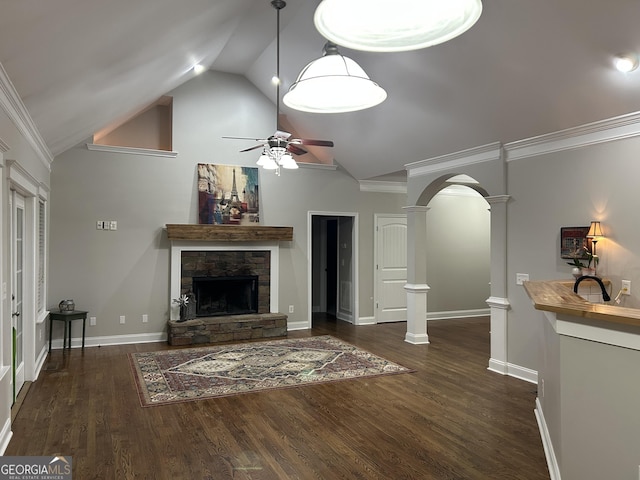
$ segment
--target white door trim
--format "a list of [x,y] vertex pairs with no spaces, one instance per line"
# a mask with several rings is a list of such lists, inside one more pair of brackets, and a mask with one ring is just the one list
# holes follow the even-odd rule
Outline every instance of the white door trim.
[[[8,175],[10,194],[10,199],[14,199],[14,191],[24,197],[25,206],[24,215],[24,244],[23,309],[21,314],[23,318],[24,365],[25,381],[33,381],[37,378],[36,333],[37,305],[36,293],[37,283],[37,216],[38,196],[42,189],[39,183],[17,162],[13,160],[7,160]],[[14,290],[13,279],[11,276],[7,289],[9,293]],[[12,230],[9,238],[13,237]],[[13,208],[11,203],[8,208]]]
[[353,300],[353,314],[354,324],[359,325],[359,298],[358,294],[359,290],[359,264],[358,260],[359,256],[359,214],[356,212],[337,212],[315,211],[308,211],[307,222],[307,280],[308,284],[307,305],[307,320],[306,325],[301,324],[296,326],[296,328],[305,329],[310,329],[312,326],[313,302],[313,290],[312,292],[313,280],[312,275],[313,269],[312,232],[313,216],[348,217],[352,218],[353,223],[352,240],[352,262],[351,275],[352,279],[350,296]]
[[375,323],[380,323],[380,310],[379,308],[381,292],[379,290],[380,274],[379,265],[380,247],[378,238],[380,222],[383,219],[404,219],[406,224],[407,214],[374,214],[374,263],[373,267],[374,277],[374,294],[373,303]]

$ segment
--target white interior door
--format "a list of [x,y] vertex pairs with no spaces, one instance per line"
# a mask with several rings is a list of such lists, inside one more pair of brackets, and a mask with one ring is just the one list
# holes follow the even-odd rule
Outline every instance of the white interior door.
[[407,223],[405,215],[376,215],[375,238],[376,247],[375,284],[375,317],[377,323],[403,321],[407,321],[407,311],[406,292],[403,288],[407,282]]
[[24,384],[25,378],[24,351],[24,339],[23,335],[24,327],[23,310],[25,238],[25,202],[24,197],[13,191],[12,212],[12,237],[11,241],[12,253],[12,357],[13,389],[13,400],[15,401],[18,393]]

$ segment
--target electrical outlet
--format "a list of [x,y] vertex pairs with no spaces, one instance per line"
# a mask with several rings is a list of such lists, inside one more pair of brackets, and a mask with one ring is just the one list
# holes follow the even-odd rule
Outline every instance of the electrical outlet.
[[90,317],[90,326],[96,326],[96,317]]
[[294,313],[294,305],[289,305],[289,313]]
[[102,230],[103,228],[103,222],[101,221],[97,221],[96,224],[96,229],[98,230]]
[[631,281],[629,280],[622,280],[622,294],[625,295],[631,295]]
[[516,276],[516,284],[519,285],[523,285],[524,280],[525,281],[529,281],[529,274],[523,273],[517,273]]
[[142,317],[142,322],[144,323],[148,323],[148,316],[147,314],[143,314]]
[[112,230],[117,230],[117,221],[110,221],[109,224],[109,229]]
[[125,324],[125,317],[124,315],[119,317],[120,319],[120,324]]

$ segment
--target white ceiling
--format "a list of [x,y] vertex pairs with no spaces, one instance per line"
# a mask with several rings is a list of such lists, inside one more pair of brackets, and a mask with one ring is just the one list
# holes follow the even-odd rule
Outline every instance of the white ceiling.
[[[388,93],[388,99],[379,106],[360,112],[326,115],[302,113],[280,107],[301,136],[334,140],[333,157],[357,179],[366,179],[403,170],[405,164],[498,141],[504,143],[548,133],[640,110],[640,70],[626,75],[611,69],[612,56],[623,51],[640,51],[640,0],[484,0],[484,13],[472,29],[452,41],[420,51],[401,53],[367,53],[344,49],[340,52],[356,60]],[[244,75],[275,103],[275,90],[270,81],[275,69],[275,11],[268,0],[23,0],[2,2],[0,9],[0,60],[54,156],[87,139],[96,131],[130,116],[193,76],[190,66],[198,60],[213,69]],[[285,91],[305,64],[321,55],[324,41],[314,29],[312,19],[317,1],[289,0],[281,15],[281,75]],[[234,132],[241,136],[267,136],[274,132]]]

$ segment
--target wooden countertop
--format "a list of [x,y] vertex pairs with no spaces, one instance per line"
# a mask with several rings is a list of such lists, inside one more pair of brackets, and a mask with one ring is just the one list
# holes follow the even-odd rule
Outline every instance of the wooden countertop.
[[[533,303],[536,309],[585,318],[636,326],[640,327],[640,309],[621,307],[608,304],[599,304],[589,302],[573,292],[573,282],[564,280],[553,280],[549,281],[526,281],[522,284]],[[581,285],[585,284],[588,280],[584,280]]]

